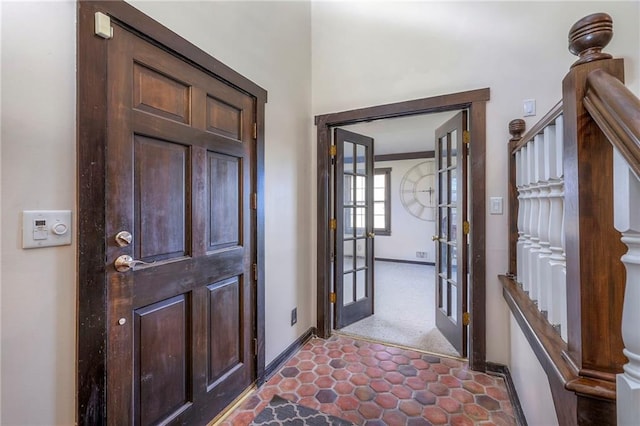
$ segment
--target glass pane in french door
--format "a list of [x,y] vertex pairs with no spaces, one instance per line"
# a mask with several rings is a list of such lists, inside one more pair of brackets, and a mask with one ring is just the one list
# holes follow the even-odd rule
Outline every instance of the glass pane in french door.
[[344,272],[350,272],[354,270],[354,240],[350,239],[345,239],[344,244],[343,258],[344,260]]
[[354,147],[352,143],[348,142],[344,142],[344,170],[345,174],[354,172]]
[[349,305],[355,301],[354,284],[354,272],[344,273],[343,282],[343,305]]
[[356,173],[359,175],[365,175],[365,177],[367,173],[366,152],[366,147],[357,143],[356,148]]
[[344,206],[352,206],[354,203],[354,185],[355,183],[352,175],[344,175],[344,192],[343,196],[344,200]]
[[366,273],[364,269],[361,269],[356,272],[356,301],[363,299],[367,296],[366,287]]

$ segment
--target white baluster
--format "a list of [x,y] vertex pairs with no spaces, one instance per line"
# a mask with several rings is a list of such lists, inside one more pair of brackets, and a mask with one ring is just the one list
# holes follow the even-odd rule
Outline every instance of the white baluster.
[[563,143],[564,139],[563,130],[563,116],[561,115],[555,119],[555,145],[554,143],[555,153],[554,157],[555,159],[555,167],[553,168],[552,179],[563,179]]
[[539,284],[538,255],[541,248],[539,242],[540,204],[541,186],[539,170],[538,166],[542,160],[541,158],[542,150],[542,142],[541,135],[536,135],[532,143],[532,157],[530,161],[532,183],[531,208],[531,246],[529,252],[529,272],[530,290],[529,297],[537,304],[539,301]]
[[524,199],[524,193],[522,173],[523,169],[522,158],[522,150],[518,150],[515,155],[516,173],[516,185],[518,192],[518,216],[517,220],[518,238],[516,246],[517,272],[516,281],[522,285],[523,271],[523,265],[522,248],[525,242],[524,221],[525,214]]
[[568,343],[568,331],[567,298],[566,260],[566,239],[565,228],[566,211],[564,208],[564,198],[563,201],[563,212],[561,233],[562,255],[564,261],[560,270],[560,275],[558,279],[559,284],[561,287],[561,292],[558,293],[562,295],[561,305],[562,309],[561,314],[561,320],[560,324],[561,336],[564,341]]
[[549,310],[549,322],[555,327],[560,329],[561,335],[566,342],[567,325],[566,318],[566,260],[564,252],[564,231],[563,227],[564,213],[564,196],[563,161],[563,117],[559,116],[555,121],[554,130],[555,134],[550,136],[549,156],[553,159],[549,162],[550,168],[550,219],[549,236],[550,248],[549,264],[551,276],[552,298]]
[[530,291],[529,268],[529,252],[531,245],[531,230],[530,226],[531,208],[531,199],[529,165],[529,157],[531,152],[527,143],[522,149],[522,155],[523,203],[524,201],[523,228],[524,232],[523,239],[523,243],[519,262],[522,266],[522,274],[520,277],[520,281],[525,292]]
[[550,257],[551,255],[549,234],[550,230],[550,189],[551,170],[555,165],[553,145],[555,141],[555,126],[549,125],[544,129],[543,138],[543,145],[542,162],[540,166],[541,179],[543,183],[540,194],[540,222],[539,226],[540,250],[538,256],[538,268],[539,272],[538,279],[540,284],[539,289],[539,308],[543,314],[548,317],[548,313],[551,303],[551,274]]
[[[615,228],[622,233],[622,242],[627,245],[628,251],[621,259],[626,268],[626,283],[622,319],[622,335],[625,348],[623,352],[629,361],[624,367],[624,373],[617,375],[617,421],[619,425],[637,425],[640,417],[640,285],[640,179],[631,170],[622,156],[614,148],[614,220]],[[613,286],[621,283],[612,283]]]

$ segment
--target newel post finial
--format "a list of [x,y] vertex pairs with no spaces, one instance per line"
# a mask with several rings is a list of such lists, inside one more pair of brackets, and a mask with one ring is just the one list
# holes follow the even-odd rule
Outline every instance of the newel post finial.
[[568,38],[569,44],[569,51],[580,58],[571,66],[572,68],[580,64],[599,60],[612,58],[611,54],[603,53],[602,50],[610,41],[613,35],[613,24],[611,16],[605,13],[596,13],[587,16],[576,22],[570,29]]
[[514,119],[509,122],[509,132],[512,136],[511,140],[519,140],[524,132],[526,127],[526,122],[522,119]]

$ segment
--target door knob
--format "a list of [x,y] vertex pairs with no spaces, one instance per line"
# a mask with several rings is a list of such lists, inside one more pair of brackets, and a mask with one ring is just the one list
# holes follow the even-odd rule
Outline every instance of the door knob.
[[156,262],[146,262],[139,260],[134,260],[131,256],[127,255],[121,255],[115,260],[114,265],[115,269],[119,272],[126,272],[135,267],[135,265],[151,265]]
[[116,234],[115,239],[116,243],[121,247],[124,247],[132,243],[132,234],[127,231],[121,231]]
[[432,241],[438,241],[440,239],[439,236],[434,235],[433,237],[432,235]]
[[367,235],[368,238],[373,238],[375,237],[375,233],[373,232],[368,232]]

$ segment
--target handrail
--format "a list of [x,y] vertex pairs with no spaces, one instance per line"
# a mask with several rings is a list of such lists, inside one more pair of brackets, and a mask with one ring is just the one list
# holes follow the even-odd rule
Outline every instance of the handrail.
[[602,70],[598,69],[591,72],[587,78],[587,91],[583,101],[585,107],[610,142],[623,156],[636,176],[640,179],[640,99],[633,94],[621,81]]

